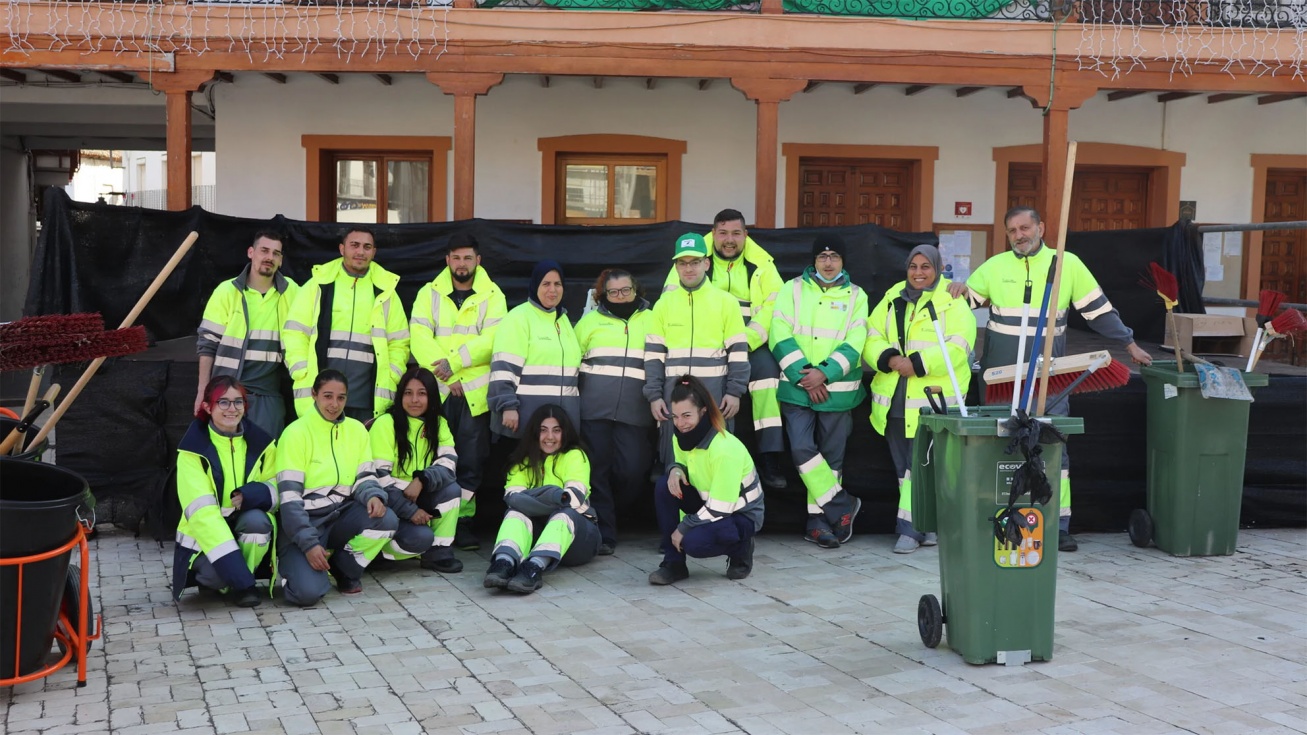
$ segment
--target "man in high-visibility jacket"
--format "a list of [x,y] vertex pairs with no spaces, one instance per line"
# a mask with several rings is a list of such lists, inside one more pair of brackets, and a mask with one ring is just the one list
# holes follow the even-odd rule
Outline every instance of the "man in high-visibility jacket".
[[[967,293],[974,308],[988,305],[989,316],[981,359],[982,372],[993,367],[1016,364],[1025,289],[1029,286],[1036,314],[1048,279],[1055,253],[1043,242],[1044,226],[1037,211],[1028,207],[1016,207],[1007,212],[1004,219],[1010,250],[987,260],[970,275],[965,284],[953,283],[948,290],[955,297]],[[1056,315],[1052,356],[1066,355],[1066,329],[1069,307],[1074,305],[1090,327],[1103,336],[1123,345],[1135,364],[1151,365],[1151,356],[1134,342],[1132,330],[1126,326],[1084,263],[1074,254],[1067,252],[1062,266],[1059,302],[1055,307]],[[1071,497],[1068,453],[1063,449],[1060,495],[1059,551],[1075,551],[1079,544],[1070,533]],[[1033,317],[1026,327],[1027,354],[1022,359],[1028,363],[1037,331]],[[1046,406],[1048,415],[1068,415],[1069,403],[1066,399]]]
[[458,525],[453,545],[469,551],[480,547],[471,523],[476,509],[475,496],[480,486],[490,447],[490,417],[487,401],[495,329],[507,312],[505,296],[481,265],[478,242],[471,234],[457,233],[450,238],[445,269],[430,283],[420,289],[414,302],[411,321],[412,353],[417,363],[432,370],[439,381],[444,415],[453,433],[458,456],[457,477],[462,493]]
[[285,406],[282,396],[282,381],[286,373],[281,331],[298,289],[297,283],[280,273],[283,257],[282,234],[269,230],[260,230],[246,252],[250,262],[235,279],[221,283],[209,298],[198,330],[197,351],[199,362],[198,388],[192,413],[198,412],[205,388],[212,377],[229,374],[246,387],[246,417],[276,439],[285,425]]
[[[748,392],[751,402],[755,449],[759,454],[758,470],[762,483],[769,488],[784,489],[787,483],[780,466],[780,458],[784,448],[781,410],[777,398],[780,370],[768,346],[769,333],[778,292],[783,283],[771,256],[748,235],[743,214],[733,209],[724,209],[714,217],[713,230],[703,237],[712,254],[708,277],[711,283],[736,299],[747,330],[750,370]],[[675,285],[677,275],[674,271],[668,275],[665,290]]]
[[739,411],[740,397],[747,389],[750,372],[746,331],[737,303],[729,294],[713,285],[706,275],[711,263],[710,250],[703,237],[694,232],[678,237],[673,256],[678,283],[661,295],[646,326],[645,386],[643,393],[660,428],[660,460],[666,470],[673,462],[673,434],[669,411],[670,397],[676,377],[689,374],[700,379],[717,402],[724,418],[729,422]]
[[376,252],[375,238],[369,230],[355,227],[345,232],[339,247],[341,258],[313,267],[311,279],[299,290],[281,334],[292,379],[297,414],[302,417],[315,410],[310,388],[318,373],[330,367],[342,371],[351,387],[344,414],[366,423],[394,402],[396,382],[405,370],[409,352],[409,334],[407,317],[395,290],[400,278],[373,262]]
[[852,283],[844,266],[846,243],[837,235],[822,234],[815,239],[812,249],[813,262],[800,277],[788,281],[779,292],[770,333],[770,348],[781,369],[778,396],[793,459],[808,493],[805,538],[824,548],[837,548],[852,538],[854,520],[862,503],[842,488],[842,471],[847,442],[852,432],[852,409],[866,397],[860,353],[867,334],[867,298],[864,291]]

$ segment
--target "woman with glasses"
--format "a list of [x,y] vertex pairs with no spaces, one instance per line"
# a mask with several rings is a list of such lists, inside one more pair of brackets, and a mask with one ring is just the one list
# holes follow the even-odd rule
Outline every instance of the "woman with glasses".
[[176,475],[178,496],[183,512],[178,525],[174,559],[173,592],[174,600],[191,584],[225,593],[239,607],[255,607],[260,601],[254,574],[272,549],[273,522],[270,514],[277,508],[273,439],[245,417],[247,396],[245,388],[234,378],[225,374],[208,381],[196,416],[179,444]]
[[611,267],[600,274],[594,288],[595,309],[582,317],[575,330],[583,357],[580,369],[581,433],[590,457],[592,502],[596,511],[602,540],[597,554],[612,555],[617,545],[616,511],[627,510],[647,487],[654,439],[652,417],[643,394],[646,325],[651,314],[648,302],[639,295],[639,285],[628,271]]

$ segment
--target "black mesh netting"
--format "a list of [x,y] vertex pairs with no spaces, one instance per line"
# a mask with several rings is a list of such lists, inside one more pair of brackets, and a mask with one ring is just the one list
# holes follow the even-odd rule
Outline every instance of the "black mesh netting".
[[[27,301],[27,315],[100,311],[108,325],[116,327],[189,231],[198,230],[201,239],[140,318],[155,341],[180,340],[143,357],[110,360],[58,427],[57,461],[85,475],[97,495],[99,519],[134,528],[148,515],[150,532],[170,537],[178,509],[170,487],[174,448],[190,419],[197,373],[191,343],[206,299],[218,282],[235,276],[247,261],[244,253],[255,231],[272,226],[286,233],[286,273],[302,283],[312,265],[335,258],[342,225],[285,220],[254,220],[215,215],[198,209],[170,212],[72,202],[61,190],[49,190]],[[549,256],[563,263],[569,285],[564,303],[579,318],[586,290],[603,267],[622,264],[637,275],[653,300],[670,268],[670,243],[684,231],[707,231],[705,225],[680,222],[624,227],[543,226],[471,221],[378,227],[378,263],[402,276],[400,295],[407,309],[418,288],[443,268],[442,250],[451,233],[471,230],[482,244],[483,263],[507,294],[511,306],[523,301],[529,272],[536,260]],[[1136,375],[1126,388],[1074,398],[1071,412],[1086,419],[1086,434],[1071,438],[1077,530],[1123,531],[1131,509],[1144,506],[1145,449],[1143,384]],[[1252,405],[1242,521],[1248,525],[1277,526],[1307,524],[1307,378],[1274,376]],[[1163,313],[1155,294],[1137,285],[1149,261],[1165,262],[1179,274],[1182,289],[1200,290],[1190,274],[1202,272],[1174,242],[1167,253],[1167,229],[1070,234],[1068,248],[1084,260],[1141,342],[1156,344],[1162,335]],[[854,411],[854,431],[846,458],[845,485],[866,503],[858,523],[860,532],[891,532],[897,503],[897,489],[887,447],[869,426],[866,403]],[[849,270],[874,305],[889,286],[903,279],[905,256],[915,244],[936,241],[932,234],[899,233],[874,226],[835,228],[849,243]],[[751,234],[776,257],[783,278],[796,276],[808,261],[816,229],[751,230]],[[800,530],[805,497],[797,475],[790,467],[790,490],[768,493],[768,527],[773,530]],[[82,365],[60,370],[60,382],[70,387]],[[491,467],[487,477],[503,477],[502,468]],[[745,420],[741,438],[751,440]],[[1071,327],[1085,328],[1075,316]]]

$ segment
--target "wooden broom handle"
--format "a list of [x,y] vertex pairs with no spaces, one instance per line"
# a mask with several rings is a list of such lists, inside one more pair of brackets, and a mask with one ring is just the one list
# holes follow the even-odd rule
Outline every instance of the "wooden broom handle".
[[1077,142],[1072,141],[1068,143],[1065,181],[1063,190],[1055,257],[1055,265],[1051,292],[1048,318],[1046,322],[1040,378],[1036,416],[1045,416],[1048,385],[1056,327],[1060,290],[1060,285],[1066,242],[1077,149]]
[[[186,238],[129,313],[118,328],[124,329],[132,326],[141,313],[190,249],[198,238],[198,232],[192,231]],[[31,445],[36,445],[46,437],[61,418],[98,370],[106,358],[98,357],[90,364],[33,440]],[[4,448],[0,447],[1,455]]]

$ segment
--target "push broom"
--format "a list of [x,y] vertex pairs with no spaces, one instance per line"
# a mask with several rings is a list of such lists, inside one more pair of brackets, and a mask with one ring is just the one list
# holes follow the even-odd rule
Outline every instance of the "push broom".
[[[197,232],[191,232],[175,252],[116,330],[100,333],[114,337],[98,338],[89,336],[94,330],[81,333],[82,337],[70,336],[67,328],[74,324],[84,328],[99,324],[102,331],[102,318],[93,314],[69,315],[52,315],[23,319],[8,325],[12,334],[35,344],[15,343],[17,357],[28,360],[27,367],[58,362],[75,362],[96,356],[30,444],[37,445],[47,437],[107,358],[106,353],[91,350],[111,347],[129,352],[113,352],[109,354],[128,354],[139,350],[127,349],[145,339],[143,327],[138,330],[129,329],[199,237]],[[0,455],[8,454],[21,435],[13,430],[0,445]],[[9,337],[0,330],[0,342],[9,347]]]
[[1157,262],[1151,262],[1149,266],[1150,272],[1141,283],[1146,287],[1154,290],[1161,299],[1166,309],[1168,322],[1174,344],[1176,359],[1177,372],[1183,373],[1183,356],[1179,344],[1179,335],[1173,309],[1179,304],[1179,288],[1177,278]]
[[1248,366],[1247,371],[1251,371],[1271,342],[1279,338],[1293,338],[1307,332],[1307,317],[1297,310],[1289,308],[1282,311],[1267,323],[1264,336],[1259,338]]

